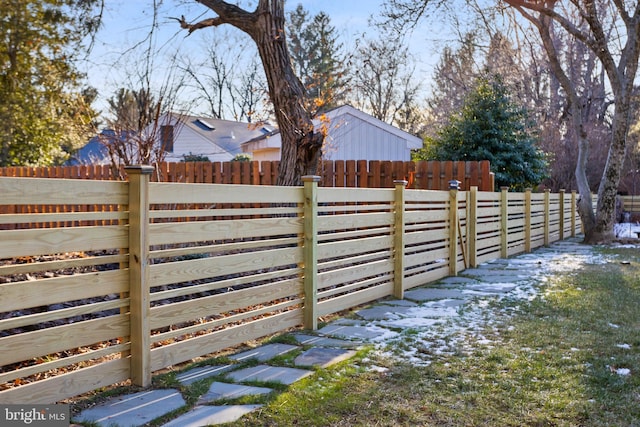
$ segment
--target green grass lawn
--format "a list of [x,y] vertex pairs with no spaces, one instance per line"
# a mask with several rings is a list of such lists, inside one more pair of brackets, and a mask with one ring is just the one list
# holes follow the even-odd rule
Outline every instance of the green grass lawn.
[[483,334],[488,340],[476,343],[472,337],[460,349],[449,354],[434,354],[429,366],[413,366],[403,362],[402,357],[376,356],[376,352],[364,350],[352,359],[331,369],[323,370],[271,397],[263,408],[230,425],[247,426],[623,426],[640,426],[640,249],[619,249],[604,250],[610,262],[599,265],[585,265],[576,272],[553,276],[533,301],[507,299],[486,309],[493,312],[491,324]]

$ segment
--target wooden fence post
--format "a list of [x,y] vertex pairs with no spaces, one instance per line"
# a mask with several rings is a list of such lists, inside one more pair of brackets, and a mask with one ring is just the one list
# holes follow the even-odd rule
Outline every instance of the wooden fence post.
[[565,190],[560,188],[559,193],[559,209],[560,217],[559,221],[560,225],[559,230],[559,239],[560,241],[564,240],[564,234],[565,222],[566,218],[565,217]]
[[549,245],[550,235],[550,190],[546,188],[545,192],[544,205],[544,245],[547,246]]
[[150,314],[149,275],[148,263],[149,257],[149,238],[148,234],[149,226],[149,181],[154,168],[150,166],[138,166],[125,167],[129,180],[129,278],[130,318],[131,334],[130,332],[131,354],[130,376],[134,385],[145,387],[149,386],[151,382],[150,326],[149,318]]
[[576,191],[574,190],[572,191],[571,200],[571,237],[575,237],[576,235],[576,227],[577,217],[576,219],[577,211],[577,204]]
[[531,232],[532,220],[531,216],[532,210],[531,202],[532,194],[531,196],[532,190],[530,187],[525,190],[525,252],[527,253],[531,252]]
[[408,183],[406,180],[395,180],[395,195],[394,216],[395,220],[394,225],[394,296],[399,299],[404,299],[404,260],[405,252],[404,248],[405,220],[405,189]]
[[449,183],[450,194],[449,201],[449,276],[457,276],[458,241],[459,237],[458,230],[458,223],[459,219],[458,210],[458,190],[460,182],[456,180],[451,180]]
[[478,186],[472,186],[467,194],[467,203],[468,211],[466,225],[467,223],[467,242],[469,262],[469,267],[477,268],[477,231],[478,209]]
[[318,184],[321,178],[320,176],[304,176],[302,179],[304,187],[304,201],[303,210],[304,214],[303,229],[304,235],[303,258],[304,262],[303,269],[304,311],[303,315],[304,321],[304,328],[310,330],[316,330],[318,326],[317,303],[318,268],[317,251],[318,241],[317,237],[318,231],[317,223],[318,211],[318,204],[317,200]]
[[508,206],[508,187],[504,186],[501,189],[501,258],[508,258],[508,215],[509,211]]

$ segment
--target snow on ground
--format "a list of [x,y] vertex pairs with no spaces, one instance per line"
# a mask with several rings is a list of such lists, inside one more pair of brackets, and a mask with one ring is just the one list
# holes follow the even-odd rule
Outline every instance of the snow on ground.
[[636,238],[640,237],[640,223],[619,223],[614,225],[614,230],[616,237],[621,238]]
[[[494,262],[506,271],[513,271],[514,281],[507,283],[485,283],[487,290],[492,286],[514,287],[508,292],[483,293],[479,292],[469,293],[467,302],[454,308],[449,308],[439,316],[434,315],[433,303],[420,304],[399,316],[394,316],[390,319],[369,321],[365,326],[374,329],[380,333],[380,328],[391,328],[397,333],[388,335],[388,339],[376,340],[377,349],[382,355],[423,366],[427,365],[440,355],[469,354],[478,346],[490,347],[499,344],[502,325],[496,322],[518,312],[518,301],[526,301],[549,292],[553,276],[560,273],[568,273],[579,270],[583,264],[604,264],[612,261],[612,257],[595,252],[594,247],[566,241],[557,243],[548,248],[541,248],[529,254],[524,254],[508,260],[498,260],[484,264],[482,267],[491,269]],[[509,304],[504,308],[498,308],[493,302],[507,297],[515,304]],[[640,226],[625,224],[627,230],[640,230]],[[628,375],[623,369],[615,372],[620,375]],[[465,285],[459,285],[459,289],[465,289]]]

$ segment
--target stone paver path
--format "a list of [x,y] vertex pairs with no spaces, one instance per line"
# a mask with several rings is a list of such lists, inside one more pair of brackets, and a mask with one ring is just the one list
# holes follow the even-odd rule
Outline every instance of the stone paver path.
[[[210,388],[202,394],[194,407],[166,424],[167,427],[192,427],[219,424],[236,420],[261,406],[225,404],[229,400],[248,395],[262,395],[274,392],[270,387],[257,385],[275,382],[288,385],[313,374],[313,368],[326,367],[353,357],[359,347],[365,343],[377,344],[390,343],[403,338],[402,331],[410,329],[432,330],[432,326],[455,320],[468,304],[485,299],[530,292],[539,274],[544,273],[546,267],[540,263],[540,253],[553,255],[558,265],[574,256],[591,254],[591,247],[579,245],[575,239],[556,243],[549,248],[542,248],[531,254],[524,254],[508,260],[496,260],[462,272],[458,277],[450,277],[431,285],[406,291],[404,300],[384,300],[356,312],[357,319],[337,319],[315,333],[291,333],[297,344],[268,344],[229,356],[233,363],[223,365],[195,367],[175,376],[181,387],[191,387],[198,381],[211,380]],[[179,390],[155,390],[115,397],[74,417],[74,421],[93,421],[97,426],[112,427],[139,426],[178,409],[184,408],[186,404]],[[285,364],[296,366],[280,366],[277,362],[291,353],[292,357]]]

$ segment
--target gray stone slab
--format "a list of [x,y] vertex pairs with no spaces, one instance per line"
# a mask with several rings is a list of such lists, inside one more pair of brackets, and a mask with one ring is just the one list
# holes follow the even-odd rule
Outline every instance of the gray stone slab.
[[438,283],[440,284],[447,285],[465,285],[477,283],[479,282],[476,279],[467,277],[459,276],[451,276],[440,280]]
[[251,412],[261,407],[263,405],[225,405],[221,406],[198,406],[185,414],[175,419],[168,423],[163,425],[163,427],[198,427],[222,424],[236,421],[246,414]]
[[335,324],[331,324],[319,330],[318,332],[329,336],[338,337],[349,339],[369,341],[371,342],[380,341],[394,337],[398,335],[397,333],[384,328],[371,325],[363,326],[354,326]]
[[300,348],[294,345],[275,343],[277,344],[268,344],[230,356],[231,359],[239,361],[244,361],[252,359],[255,359],[262,362],[267,361],[281,355],[285,354],[298,348]]
[[511,270],[510,274],[500,275],[494,275],[490,274],[482,275],[476,275],[477,279],[481,282],[486,283],[512,283],[524,280],[528,278],[528,274],[523,273],[519,270]]
[[301,334],[294,334],[292,335],[296,340],[296,341],[302,345],[310,346],[310,345],[323,347],[336,348],[356,348],[362,345],[362,342],[358,341],[345,340],[320,336]]
[[360,319],[346,318],[341,318],[332,322],[332,324],[336,325],[349,326],[364,326],[368,324],[369,323],[365,321]]
[[507,283],[494,283],[492,284],[486,283],[484,284],[472,285],[465,288],[467,290],[485,293],[495,294],[506,293],[513,291],[517,287],[515,284]]
[[360,310],[355,313],[358,316],[366,320],[373,320],[394,319],[400,316],[413,308],[413,306],[395,306],[381,305],[377,305],[372,307]]
[[277,367],[265,365],[258,365],[256,366],[231,372],[227,374],[227,378],[239,382],[253,381],[270,382],[278,382],[282,384],[289,385],[313,373],[312,371],[294,368],[282,367]]
[[161,389],[141,392],[115,397],[99,405],[81,412],[80,414],[74,417],[74,420],[80,422],[93,422],[100,426],[105,426],[116,425],[120,427],[135,427],[143,425],[159,417],[175,410],[185,405],[186,403],[179,391],[172,389]]
[[509,260],[510,259],[504,258],[497,258],[499,259],[492,260],[482,264],[478,267],[481,267],[479,268],[499,265],[504,265],[508,264]]
[[404,299],[405,300],[393,299],[395,300],[390,300],[382,301],[378,304],[382,305],[386,305],[396,307],[412,307],[418,305],[415,302]]
[[477,267],[479,268],[467,269],[460,273],[467,277],[471,276],[473,278],[489,276],[506,276],[510,277],[515,274],[513,270],[506,269],[502,268],[498,269],[494,268],[487,268]]
[[444,299],[452,299],[450,298],[459,299],[465,299],[465,295],[460,290],[454,289],[425,288],[424,288],[418,288],[405,292],[405,298],[420,302],[433,300]]
[[341,349],[337,348],[324,348],[316,347],[307,350],[298,356],[297,356],[293,363],[297,366],[304,366],[327,367],[348,359],[354,356],[356,352],[352,350]]
[[197,381],[214,376],[220,375],[229,370],[233,368],[233,365],[220,365],[218,366],[208,366],[190,369],[176,376],[176,378],[181,385],[187,386]]
[[256,387],[239,384],[232,384],[220,382],[213,382],[206,393],[200,397],[198,403],[207,403],[222,399],[233,399],[249,395],[258,395],[267,394],[273,391],[272,389],[264,387]]

